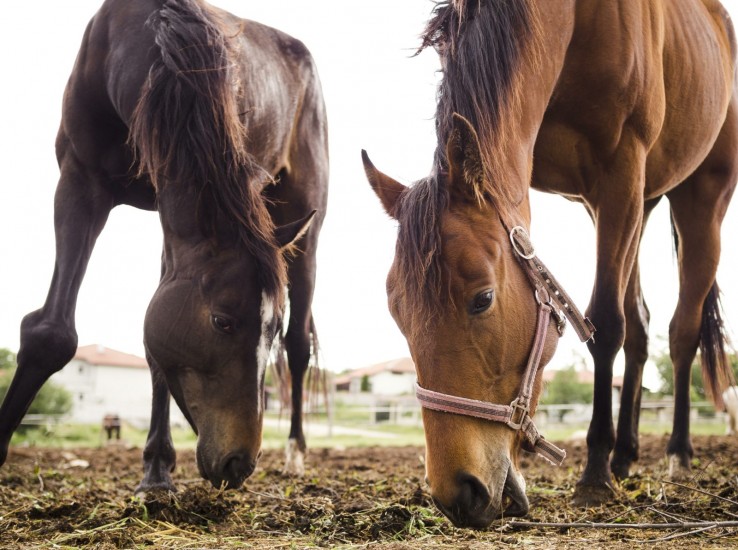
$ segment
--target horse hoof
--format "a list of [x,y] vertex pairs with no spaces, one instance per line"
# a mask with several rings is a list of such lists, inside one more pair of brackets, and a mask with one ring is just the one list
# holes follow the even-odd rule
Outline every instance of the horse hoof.
[[684,457],[680,457],[679,455],[669,455],[669,466],[668,475],[669,479],[676,481],[690,479],[692,476],[691,467],[688,459]]
[[625,461],[611,462],[611,471],[614,477],[618,480],[622,480],[628,478],[630,475],[630,470],[631,462],[626,460]]
[[601,505],[611,501],[615,495],[615,489],[611,486],[606,484],[604,485],[577,485],[572,504],[577,507],[593,507]]
[[145,501],[150,496],[154,494],[167,493],[176,493],[177,489],[171,481],[165,481],[150,483],[143,481],[134,489],[134,497]]

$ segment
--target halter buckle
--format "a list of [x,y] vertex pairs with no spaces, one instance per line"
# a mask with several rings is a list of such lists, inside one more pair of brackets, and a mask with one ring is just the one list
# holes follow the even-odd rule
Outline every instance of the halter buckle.
[[553,302],[550,295],[546,289],[540,286],[537,286],[534,293],[535,299],[539,306],[545,305],[549,307],[552,315],[556,323],[558,333],[560,337],[564,335],[567,323],[567,319],[561,309],[558,308]]
[[[514,430],[521,430],[525,420],[529,415],[530,409],[528,404],[520,404],[520,396],[512,401],[510,405],[511,409],[510,419],[505,422],[506,425]],[[519,414],[518,422],[515,422],[516,414]]]
[[564,334],[567,324],[567,320],[564,314],[549,301],[549,306],[550,304],[552,309],[551,313],[555,320],[557,326],[557,330],[560,337]]
[[515,226],[510,231],[510,238],[513,248],[518,255],[525,260],[529,260],[535,257],[535,249],[525,228],[521,226]]

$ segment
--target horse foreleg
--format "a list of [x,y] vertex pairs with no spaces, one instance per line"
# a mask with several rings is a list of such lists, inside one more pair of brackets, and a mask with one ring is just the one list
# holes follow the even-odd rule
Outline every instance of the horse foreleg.
[[286,452],[284,472],[291,475],[304,475],[304,459],[307,448],[303,428],[303,394],[305,374],[307,370],[312,352],[317,353],[313,348],[314,330],[311,308],[315,277],[314,259],[301,256],[290,265],[290,315],[288,328],[285,337],[285,344],[291,377],[291,423]]
[[[650,313],[644,299],[640,282],[640,272],[637,254],[625,294],[624,308],[626,323],[626,331],[624,344],[625,362],[625,372],[621,396],[621,403],[618,420],[616,440],[610,465],[613,475],[618,479],[623,479],[629,476],[631,464],[638,459],[638,430],[640,414],[643,369],[648,358],[648,333]],[[656,199],[646,203],[644,207],[644,218],[641,230],[641,238],[650,213],[660,199]]]
[[152,410],[150,422],[150,427],[143,453],[144,469],[144,478],[134,491],[137,496],[153,490],[166,490],[174,492],[176,490],[170,475],[176,465],[176,455],[171,436],[170,427],[170,393],[165,379],[159,368],[147,353],[152,381]]
[[[597,330],[594,340],[587,343],[593,359],[595,371],[593,413],[587,435],[588,453],[587,464],[575,490],[574,504],[584,506],[597,505],[612,498],[613,488],[609,459],[615,440],[612,412],[612,380],[613,362],[625,339],[624,299],[628,281],[634,264],[643,217],[643,200],[638,186],[644,176],[611,173],[602,175],[597,203],[590,205],[597,230],[597,257],[596,278],[588,313]],[[619,192],[617,180],[631,180],[634,187],[629,196],[616,198],[607,194]],[[630,158],[626,166],[634,166]],[[603,181],[615,177],[615,181]]]
[[52,374],[62,369],[74,356],[77,346],[77,338],[74,315],[78,293],[92,250],[114,204],[111,196],[100,188],[90,189],[90,180],[75,163],[67,158],[62,164],[62,172],[55,196],[55,213],[56,259],[51,285],[43,307],[25,316],[21,324],[21,343],[18,355],[18,367],[0,409],[0,464],[4,463],[12,434],[18,426],[40,388]]
[[625,372],[621,396],[621,403],[618,420],[616,441],[611,462],[612,473],[618,479],[623,479],[629,476],[631,463],[638,459],[638,430],[640,411],[642,375],[644,366],[648,356],[648,326],[650,315],[642,296],[637,265],[636,265],[629,284],[625,305],[626,319],[626,335],[624,344],[625,360]]

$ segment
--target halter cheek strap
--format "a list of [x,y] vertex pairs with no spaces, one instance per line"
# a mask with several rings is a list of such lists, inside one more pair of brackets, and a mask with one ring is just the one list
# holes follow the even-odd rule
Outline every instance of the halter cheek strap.
[[[508,405],[495,404],[477,400],[450,395],[422,388],[416,381],[415,388],[417,397],[424,408],[448,413],[474,417],[505,424],[512,429],[522,431],[536,453],[555,465],[561,465],[566,456],[566,452],[546,440],[538,431],[530,415],[530,407],[534,384],[539,368],[548,328],[552,314],[556,320],[559,334],[562,335],[565,322],[564,316],[569,319],[582,340],[586,341],[593,337],[594,327],[588,318],[583,317],[571,300],[536,256],[525,229],[517,225],[509,233],[513,247],[535,289],[535,297],[538,304],[538,313],[534,340],[518,396]],[[561,310],[555,308],[554,301],[560,306]]]

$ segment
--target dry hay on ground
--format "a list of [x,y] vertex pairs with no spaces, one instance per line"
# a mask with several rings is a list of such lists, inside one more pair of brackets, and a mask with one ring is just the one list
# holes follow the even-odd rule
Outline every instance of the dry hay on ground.
[[[670,548],[725,548],[738,546],[738,527],[702,523],[738,521],[738,437],[695,437],[694,478],[679,486],[663,482],[667,467],[663,455],[666,437],[642,437],[642,456],[633,477],[622,484],[610,505],[586,510],[571,507],[571,497],[587,453],[583,443],[563,443],[569,454],[564,466],[558,469],[533,456],[526,457],[524,463],[532,512],[525,522],[553,522],[555,527],[539,528],[518,525],[503,519],[484,532],[456,529],[436,511],[423,487],[423,450],[417,447],[313,450],[308,457],[307,476],[299,480],[280,475],[281,452],[266,451],[256,472],[242,490],[219,492],[198,478],[193,452],[180,452],[175,477],[179,489],[177,495],[148,496],[145,502],[132,498],[132,491],[141,477],[141,450],[119,448],[63,450],[13,449],[0,473],[0,548],[292,548],[315,547],[420,548],[589,548],[593,547],[627,548],[644,541]],[[623,524],[681,523],[698,523],[686,529],[614,528]],[[605,527],[570,528],[571,523],[602,523]]]

